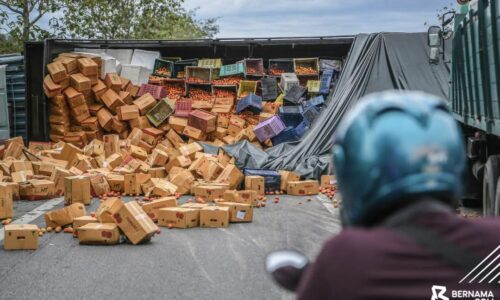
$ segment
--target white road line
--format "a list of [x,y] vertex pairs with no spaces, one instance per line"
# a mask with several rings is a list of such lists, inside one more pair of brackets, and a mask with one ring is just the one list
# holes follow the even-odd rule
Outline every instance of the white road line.
[[[63,197],[50,200],[37,207],[31,211],[27,213],[18,219],[12,222],[11,224],[28,224],[42,215],[51,210],[56,206],[63,202],[64,198]],[[0,242],[2,242],[4,238],[4,230],[0,230]]]
[[334,208],[332,203],[328,197],[322,194],[320,194],[315,197],[325,206],[325,207],[332,215],[336,215],[336,209]]

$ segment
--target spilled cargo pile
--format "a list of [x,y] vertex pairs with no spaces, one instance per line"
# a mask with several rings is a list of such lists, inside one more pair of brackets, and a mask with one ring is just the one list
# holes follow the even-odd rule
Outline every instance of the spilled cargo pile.
[[[138,244],[151,239],[159,230],[158,225],[169,228],[216,227],[226,227],[235,222],[253,222],[253,209],[266,206],[267,196],[284,194],[308,196],[323,192],[328,194],[332,189],[333,177],[324,175],[321,182],[314,180],[300,180],[300,176],[290,171],[247,170],[243,172],[232,163],[232,158],[221,150],[219,155],[206,154],[197,142],[182,145],[178,148],[171,145],[168,136],[158,139],[150,154],[137,141],[149,141],[145,130],[137,129],[140,139],[135,140],[129,139],[121,140],[118,135],[105,135],[102,140],[94,139],[83,148],[65,142],[51,143],[31,142],[27,148],[21,138],[9,139],[0,149],[0,172],[2,180],[0,184],[0,219],[5,219],[5,249],[36,249],[38,237],[47,232],[61,232],[72,233],[83,244],[117,244],[125,240],[133,244]],[[64,196],[65,207],[48,212],[44,216],[46,227],[41,228],[28,224],[9,224],[8,219],[13,217],[13,200],[42,200]],[[87,207],[96,197],[101,202],[95,212],[87,212]],[[181,205],[178,199],[183,195],[193,196]],[[125,195],[135,201],[123,202]],[[275,203],[280,201],[276,196]]]

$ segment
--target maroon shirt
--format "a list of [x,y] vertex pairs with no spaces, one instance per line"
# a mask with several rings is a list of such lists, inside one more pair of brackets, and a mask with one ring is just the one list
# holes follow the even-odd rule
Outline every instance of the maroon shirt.
[[[298,299],[382,299],[386,300],[431,299],[432,294],[431,289],[433,285],[446,286],[448,291],[445,295],[452,299],[450,290],[462,290],[474,288],[492,289],[491,285],[476,286],[458,282],[468,273],[460,269],[451,266],[407,236],[384,227],[376,227],[372,229],[348,229],[326,242],[316,261],[305,273],[298,290]],[[428,214],[415,214],[410,223],[431,228],[447,240],[459,245],[470,253],[474,254],[482,260],[500,245],[500,219],[488,219],[468,220],[447,212],[435,212]]]

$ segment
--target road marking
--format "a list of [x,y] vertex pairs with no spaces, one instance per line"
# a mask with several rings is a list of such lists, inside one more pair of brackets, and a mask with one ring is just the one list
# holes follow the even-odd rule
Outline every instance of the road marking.
[[[27,213],[18,219],[12,222],[11,224],[28,224],[39,217],[44,214],[48,211],[53,209],[54,207],[58,205],[64,201],[64,197],[60,197],[60,198],[53,199],[46,202]],[[4,238],[4,230],[0,230],[0,242],[2,242]]]
[[333,205],[328,197],[322,194],[320,194],[316,196],[316,197],[325,207],[332,215],[336,215],[336,210],[333,206]]

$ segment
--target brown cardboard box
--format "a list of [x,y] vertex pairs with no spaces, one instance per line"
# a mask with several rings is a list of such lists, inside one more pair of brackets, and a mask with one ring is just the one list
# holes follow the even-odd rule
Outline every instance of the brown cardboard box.
[[2,184],[8,186],[6,187],[10,188],[12,194],[13,200],[19,200],[20,198],[19,188],[19,184],[14,182],[2,182]]
[[205,137],[204,133],[199,129],[190,126],[186,126],[183,131],[182,134],[187,136],[196,140],[203,140]]
[[171,172],[169,171],[175,166],[184,168],[188,167],[191,163],[191,160],[187,157],[181,155],[174,158],[171,158],[169,162],[166,164],[165,168],[167,172]]
[[231,202],[218,202],[216,206],[229,207],[230,218],[230,222],[234,223],[243,222],[252,222],[253,218],[253,209],[252,205],[248,204]]
[[336,183],[336,176],[334,175],[322,175],[321,178],[321,187],[324,188],[329,188],[333,187]]
[[145,128],[143,131],[143,133],[142,140],[146,142],[151,145],[156,145],[161,138],[162,138],[165,133],[164,131],[156,128]]
[[74,175],[69,171],[64,168],[59,167],[55,167],[54,170],[51,175],[50,180],[50,181],[54,182],[55,190],[54,196],[55,195],[59,196],[64,194],[65,186],[65,177],[69,177]]
[[185,195],[190,193],[192,186],[195,181],[195,180],[194,176],[190,172],[186,170],[183,170],[178,173],[172,176],[170,180],[172,184],[176,185],[177,187],[177,192],[182,195]]
[[[82,129],[86,131],[92,131],[99,130],[100,128],[100,127],[97,117],[89,117],[81,122]],[[90,110],[89,113],[90,115]]]
[[[151,178],[165,178],[166,176],[166,171],[164,167],[153,167],[148,170],[148,174],[152,175],[151,176]],[[175,184],[176,183],[172,182],[173,183]]]
[[114,220],[113,215],[119,212],[123,206],[124,205],[123,201],[119,198],[115,197],[107,198],[104,202],[100,203],[100,204],[95,213],[96,219],[101,223],[110,223],[114,222]]
[[89,216],[80,216],[82,217],[77,217],[73,219],[73,229],[77,230],[80,227],[90,223],[99,223],[97,219],[95,217]]
[[121,91],[118,93],[120,97],[121,101],[129,105],[132,105],[133,103],[133,99],[130,93],[129,92]]
[[292,195],[317,195],[319,192],[319,185],[318,181],[314,180],[308,180],[304,181],[289,181],[287,185],[287,194]]
[[222,183],[226,183],[229,184],[229,189],[234,189],[238,188],[245,178],[243,174],[236,166],[232,164],[228,164],[214,182]]
[[202,110],[195,110],[191,112],[190,112],[188,120],[188,125],[198,129],[202,131],[202,132],[209,133],[215,131],[217,126],[217,115],[213,113]]
[[157,196],[161,196],[163,197],[175,195],[177,191],[177,186],[176,186],[170,182],[164,179],[156,178],[152,178],[147,182],[141,186],[143,191],[146,196],[154,195]]
[[254,206],[256,206],[258,201],[258,194],[256,191],[252,190],[243,190],[241,191],[237,191],[238,195],[238,197],[236,201],[233,202],[236,202],[248,204]]
[[94,174],[90,175],[90,182],[92,189],[92,195],[96,196],[100,196],[104,194],[106,194],[110,192],[110,187],[104,174],[96,173],[98,174]]
[[80,73],[78,73],[70,76],[70,83],[73,88],[80,92],[84,91],[91,90],[92,85],[91,84],[91,80],[87,77]]
[[104,146],[105,156],[108,157],[114,153],[120,153],[120,145],[119,136],[114,134],[109,134],[111,135],[104,135],[103,138]]
[[58,83],[62,81],[67,79],[68,77],[67,71],[63,64],[59,62],[55,62],[47,64],[47,69],[52,79],[55,83]]
[[132,244],[137,244],[141,242],[149,240],[156,232],[158,228],[139,205],[135,202],[127,202],[119,211],[119,212],[113,215],[115,222],[125,235]]
[[82,203],[85,205],[90,205],[92,201],[90,180],[89,177],[83,176],[74,176],[70,177],[65,177],[65,191],[64,195],[65,199],[65,205],[69,205],[75,203]]
[[80,123],[89,118],[90,117],[90,113],[86,104],[84,104],[73,108],[71,108],[71,112],[74,119],[79,123]]
[[57,59],[57,61],[63,64],[63,65],[66,69],[67,73],[73,73],[77,71],[78,71],[78,66],[77,59],[68,57],[62,57]]
[[184,204],[183,204],[179,207],[185,208],[189,208],[198,210],[202,210],[201,209],[209,206],[208,204],[196,203],[186,203]]
[[89,223],[78,228],[78,237],[80,244],[94,244],[109,245],[118,244],[120,238],[120,234],[117,225],[113,223],[106,223],[102,224],[98,223]]
[[204,180],[208,181],[212,181],[216,179],[223,172],[224,168],[215,158],[209,158],[205,160],[204,160],[197,170],[196,171],[197,174],[201,176]]
[[229,223],[229,207],[209,206],[200,210],[200,226],[207,228],[219,228],[228,227]]
[[43,89],[45,94],[48,98],[52,98],[60,94],[61,93],[62,87],[61,85],[54,82],[50,76],[51,75],[47,75],[44,79],[43,84]]
[[171,144],[178,148],[184,144],[184,142],[182,138],[173,130],[171,130],[167,132],[166,137]]
[[152,126],[146,116],[141,116],[135,119],[129,120],[129,124],[130,128],[133,128],[144,129]]
[[31,161],[23,161],[17,160],[11,162],[11,170],[12,172],[25,171],[33,171],[33,169]]
[[107,173],[106,178],[111,190],[113,191],[122,193],[124,190],[125,181],[124,179],[124,175],[114,174],[108,174]]
[[79,71],[84,75],[97,75],[98,73],[98,65],[92,59],[84,57],[77,60]]
[[12,188],[8,184],[1,182],[0,183],[0,219],[12,218],[14,214],[13,213],[13,199]]
[[146,93],[134,101],[133,102],[139,109],[141,116],[145,116],[148,111],[156,105],[156,101],[154,97],[150,94]]
[[144,161],[148,159],[148,155],[146,151],[142,148],[137,146],[131,145],[129,151],[132,157],[140,160]]
[[151,167],[162,166],[163,166],[167,163],[168,159],[168,154],[158,149],[154,149],[151,155],[148,157],[147,162]]
[[4,250],[36,250],[38,247],[38,233],[39,229],[38,226],[30,224],[10,224],[4,226]]
[[142,194],[142,192],[141,185],[148,181],[151,177],[151,175],[149,174],[143,174],[139,173],[137,174],[125,174],[124,177],[125,182],[124,183],[124,192],[127,194],[134,194],[132,195]]
[[102,141],[98,140],[92,140],[89,144],[84,147],[83,151],[85,155],[90,156],[101,156],[105,154],[104,145],[104,144]]
[[169,197],[165,197],[157,199],[151,202],[147,202],[142,204],[143,209],[149,217],[153,220],[158,219],[159,217],[158,213],[161,208],[172,207],[177,207],[177,202],[176,197],[171,196]]
[[239,194],[237,190],[228,190],[224,192],[223,197],[224,201],[227,202],[239,202]]
[[227,185],[201,185],[193,187],[193,194],[194,194],[196,198],[200,198],[206,201],[213,201],[217,199],[223,198],[224,194],[225,191],[229,189]]
[[135,119],[139,117],[139,110],[137,106],[135,105],[122,105],[124,106],[119,106],[117,109],[117,114],[119,119],[124,121],[131,120]]
[[123,161],[123,157],[118,153],[112,153],[106,160],[107,166],[112,170],[117,167],[121,165]]
[[93,92],[95,97],[98,101],[102,101],[101,98],[102,95],[106,92],[107,88],[104,82],[100,80],[97,80],[97,82],[92,88],[92,92]]
[[188,126],[188,119],[186,118],[178,117],[174,116],[170,116],[168,122],[169,125],[178,133],[182,133],[185,127]]
[[60,155],[53,157],[60,160],[64,160],[70,162],[75,158],[77,154],[83,154],[83,150],[71,144],[67,143],[65,143],[61,152]]
[[191,143],[180,147],[179,150],[182,155],[190,157],[193,160],[195,157],[196,152],[203,152],[203,148],[200,144],[195,142],[196,143]]
[[105,104],[108,109],[114,113],[116,113],[118,107],[125,105],[121,100],[119,96],[114,90],[110,89],[108,89],[101,97],[101,101]]
[[264,177],[260,176],[246,176],[245,179],[245,189],[248,190],[252,190],[256,191],[258,195],[264,195],[265,193],[265,184]]
[[132,127],[132,130],[127,138],[127,144],[135,145],[137,146],[141,140],[142,138],[142,130],[138,128]]
[[73,108],[81,105],[86,104],[85,98],[84,97],[82,93],[71,87],[65,89],[63,93],[67,100],[69,107]]
[[112,129],[113,121],[113,115],[109,112],[107,108],[101,108],[97,113],[97,115],[98,121],[100,125],[104,130],[109,131]]
[[33,171],[20,171],[16,172],[11,172],[11,175],[10,173],[13,182],[20,183],[27,182],[28,180],[28,178],[33,177],[34,173]]
[[159,210],[158,217],[158,225],[166,227],[171,226],[175,228],[190,228],[199,226],[200,216],[200,210],[191,208],[175,207],[168,208],[163,208]]
[[79,217],[86,215],[85,206],[81,203],[76,203],[69,206],[63,208],[48,212],[44,216],[45,222],[47,227],[52,227],[54,228],[58,226],[63,226],[68,225],[73,223],[73,219]]
[[113,90],[117,93],[119,93],[120,92],[122,83],[120,78],[117,73],[107,73],[105,77],[105,83],[107,87],[108,88]]
[[282,191],[286,191],[287,187],[287,183],[291,181],[300,181],[300,175],[294,172],[284,170],[280,170],[279,173],[281,177],[280,190]]
[[54,197],[55,191],[55,187],[54,182],[47,180],[38,180],[34,179],[27,182],[20,184],[20,195],[23,200],[35,200],[50,199]]

